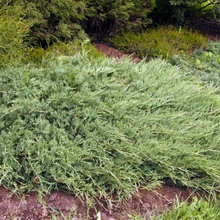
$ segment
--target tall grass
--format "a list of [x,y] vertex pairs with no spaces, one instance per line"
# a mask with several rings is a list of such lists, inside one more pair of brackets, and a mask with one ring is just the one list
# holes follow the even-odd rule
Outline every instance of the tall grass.
[[110,193],[114,193],[120,196],[128,195],[140,185],[146,186],[152,183],[170,182],[183,186],[188,186],[209,191],[219,191],[220,181],[220,153],[219,149],[220,139],[219,135],[220,131],[220,96],[216,95],[214,89],[206,89],[198,83],[196,78],[183,73],[177,68],[160,59],[145,63],[134,64],[128,60],[118,62],[104,58],[90,59],[84,54],[77,54],[72,57],[61,56],[57,59],[44,62],[39,69],[32,66],[24,66],[17,68],[11,67],[0,72],[0,176],[0,184],[8,187],[25,191],[37,190],[41,192],[48,192],[53,189],[66,189],[75,194],[93,197],[97,195],[105,196]]

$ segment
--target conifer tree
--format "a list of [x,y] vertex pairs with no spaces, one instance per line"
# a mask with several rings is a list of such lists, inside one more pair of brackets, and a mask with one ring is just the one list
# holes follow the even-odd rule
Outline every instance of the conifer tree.
[[89,11],[89,18],[87,24],[89,28],[98,32],[106,31],[109,32],[119,32],[122,30],[140,30],[144,28],[151,22],[148,15],[152,10],[155,6],[155,0],[100,0],[86,0],[88,5]]
[[20,5],[24,8],[23,14],[23,18],[30,19],[33,21],[29,38],[29,42],[32,44],[44,44],[41,46],[46,46],[51,43],[57,40],[71,40],[75,38],[85,38],[86,36],[84,32],[79,24],[81,20],[85,19],[86,4],[84,0],[50,0],[52,1],[44,0],[3,0],[0,2],[0,6],[5,8],[9,6],[13,6]]

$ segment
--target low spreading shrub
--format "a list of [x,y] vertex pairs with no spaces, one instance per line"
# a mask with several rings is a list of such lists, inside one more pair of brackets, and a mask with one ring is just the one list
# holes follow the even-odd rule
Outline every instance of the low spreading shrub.
[[220,115],[220,110],[219,96],[211,89],[206,89],[199,85],[197,79],[180,71],[175,67],[159,59],[146,63],[135,64],[127,60],[118,62],[105,58],[89,59],[87,55],[77,53],[72,57],[64,56],[45,62],[38,68],[31,66],[10,67],[0,71],[0,177],[0,185],[25,191],[37,190],[41,192],[48,192],[54,189],[66,189],[75,194],[93,197],[97,195],[105,196],[111,192],[120,196],[128,195],[139,186],[149,186],[152,182],[154,186],[162,182],[168,182],[210,191],[218,191],[220,184],[220,155],[219,151]]
[[86,52],[87,56],[91,58],[96,58],[105,56],[104,55],[104,54],[100,52],[97,48],[90,43],[90,40],[86,39],[88,40],[82,41],[76,41],[64,43],[60,42],[52,45],[52,46],[47,49],[47,53],[48,52],[57,56],[61,56],[63,55],[67,56],[71,56],[79,52]]
[[206,38],[200,34],[195,32],[194,33],[185,29],[180,29],[182,28],[177,29],[173,27],[169,26],[170,27],[161,27],[157,29],[153,29],[141,34],[127,33],[114,37],[109,40],[114,46],[123,50],[129,53],[133,53],[142,58],[161,57],[165,58],[173,56],[175,54],[185,53],[186,54],[192,53],[196,49],[200,49],[206,47]]
[[185,202],[180,203],[178,202],[177,201],[171,211],[170,210],[160,216],[155,218],[155,220],[204,220],[208,219],[213,220],[218,220],[220,217],[220,203],[216,204],[213,202],[209,202],[202,199],[199,199],[195,197],[193,201],[189,204]]
[[220,43],[218,42],[209,42],[209,43],[205,51],[200,50],[195,53],[188,59],[187,57],[181,56],[177,56],[173,57],[170,61],[172,64],[177,65],[184,71],[186,71],[190,74],[200,78],[203,84],[209,87],[215,87],[215,88],[220,94]]

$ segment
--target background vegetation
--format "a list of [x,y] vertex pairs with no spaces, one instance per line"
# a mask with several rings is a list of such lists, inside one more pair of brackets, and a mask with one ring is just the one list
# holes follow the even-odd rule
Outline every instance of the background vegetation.
[[24,58],[25,54],[27,51],[27,47],[24,42],[24,38],[28,35],[30,26],[31,26],[31,22],[22,18],[21,15],[23,9],[20,5],[15,7],[7,7],[7,10],[3,9],[0,9],[0,67],[9,63],[12,64],[12,63],[17,64],[21,62]]
[[141,0],[137,1],[132,0],[126,1],[119,0],[109,1],[74,0],[69,0],[49,1],[43,0],[37,1],[33,0],[29,1],[23,0],[1,0],[0,5],[5,11],[10,7],[15,7],[19,5],[23,6],[23,17],[26,19],[31,19],[33,22],[30,31],[30,36],[26,39],[29,44],[34,45],[39,45],[46,47],[57,40],[70,40],[77,39],[84,40],[87,36],[84,30],[91,32],[98,32],[102,34],[106,33],[112,33],[124,30],[140,30],[146,27],[150,23],[150,19],[148,17],[149,12],[154,8],[154,0],[145,1]]
[[23,0],[12,0],[10,1],[6,0],[2,0],[1,3],[3,10],[7,10],[8,7],[15,7],[18,5],[23,6],[22,15],[24,19],[32,20],[32,25],[30,28],[30,33],[26,41],[30,45],[46,47],[57,39],[64,40],[71,40],[75,38],[81,39],[85,39],[86,37],[85,33],[80,25],[80,21],[85,18],[86,4],[84,1],[72,0],[55,0],[51,1],[43,0],[33,0],[29,1]]
[[101,1],[97,0],[96,1],[92,0],[88,0],[88,5],[90,13],[89,18],[86,23],[89,31],[95,32],[102,35],[106,33],[111,34],[119,33],[124,30],[137,31],[143,30],[145,28],[152,22],[148,15],[154,9],[155,5],[155,0],[146,0],[148,1],[140,0],[126,0],[128,1],[120,0],[115,0],[111,1],[105,0]]
[[211,1],[203,0],[156,0],[156,6],[151,15],[155,23],[163,24],[168,22],[173,24],[182,25],[186,23],[188,19],[189,16],[196,16],[194,15],[210,17],[219,18],[219,11],[220,1],[218,0],[209,0]]
[[109,42],[116,47],[119,48],[128,53],[132,53],[141,58],[147,58],[147,59],[155,57],[159,57],[168,58],[175,54],[188,54],[192,53],[195,49],[201,49],[205,47],[207,41],[205,37],[198,33],[189,31],[186,29],[182,29],[181,27],[178,29],[171,26],[167,27],[162,27],[155,29],[149,30],[146,32],[138,34],[132,33],[125,33],[121,35],[118,35],[109,39]]
[[[65,41],[76,39],[85,40],[87,37],[85,31],[91,34],[95,33],[103,35],[108,34],[114,34],[129,30],[137,32],[137,31],[146,30],[153,18],[154,22],[160,21],[167,22],[173,17],[176,21],[185,21],[185,10],[194,14],[195,14],[195,11],[203,11],[216,12],[214,16],[218,16],[219,11],[218,10],[219,1],[217,0],[208,1],[204,0],[185,1],[179,0],[172,1],[150,0],[127,0],[129,1],[117,0],[110,1],[104,0],[100,1],[84,0],[55,0],[51,1],[41,0],[33,0],[29,1],[23,0],[0,0],[0,6],[2,9],[2,13],[8,10],[8,8],[20,6],[20,17],[32,21],[28,38],[25,39],[28,44],[46,47],[54,42],[58,40]],[[207,5],[210,7],[205,7]]]

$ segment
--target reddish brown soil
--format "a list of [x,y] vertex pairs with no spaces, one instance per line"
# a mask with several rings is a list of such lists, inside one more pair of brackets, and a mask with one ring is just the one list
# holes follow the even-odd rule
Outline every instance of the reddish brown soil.
[[126,54],[126,53],[120,50],[119,50],[107,45],[108,44],[98,43],[97,43],[93,45],[100,51],[106,55],[106,56],[114,58],[118,60],[126,57],[130,57],[134,62],[138,62],[141,60],[133,55]]
[[120,220],[118,219],[126,220],[133,214],[141,214],[145,219],[149,219],[151,216],[156,215],[162,212],[166,209],[172,207],[174,200],[178,197],[181,201],[186,200],[190,201],[193,195],[195,195],[192,190],[166,186],[163,186],[155,191],[145,190],[140,190],[130,198],[122,201],[123,202],[114,202],[110,203],[109,201],[102,199],[97,199],[93,208],[89,208],[86,204],[85,200],[73,196],[61,191],[57,191],[43,197],[41,203],[36,193],[21,196],[13,195],[8,190],[3,187],[0,187],[0,219],[3,220],[7,219],[22,220],[28,220],[51,219],[52,214],[58,217],[58,219],[65,219],[64,216],[71,220],[98,219],[98,214],[102,220]]

